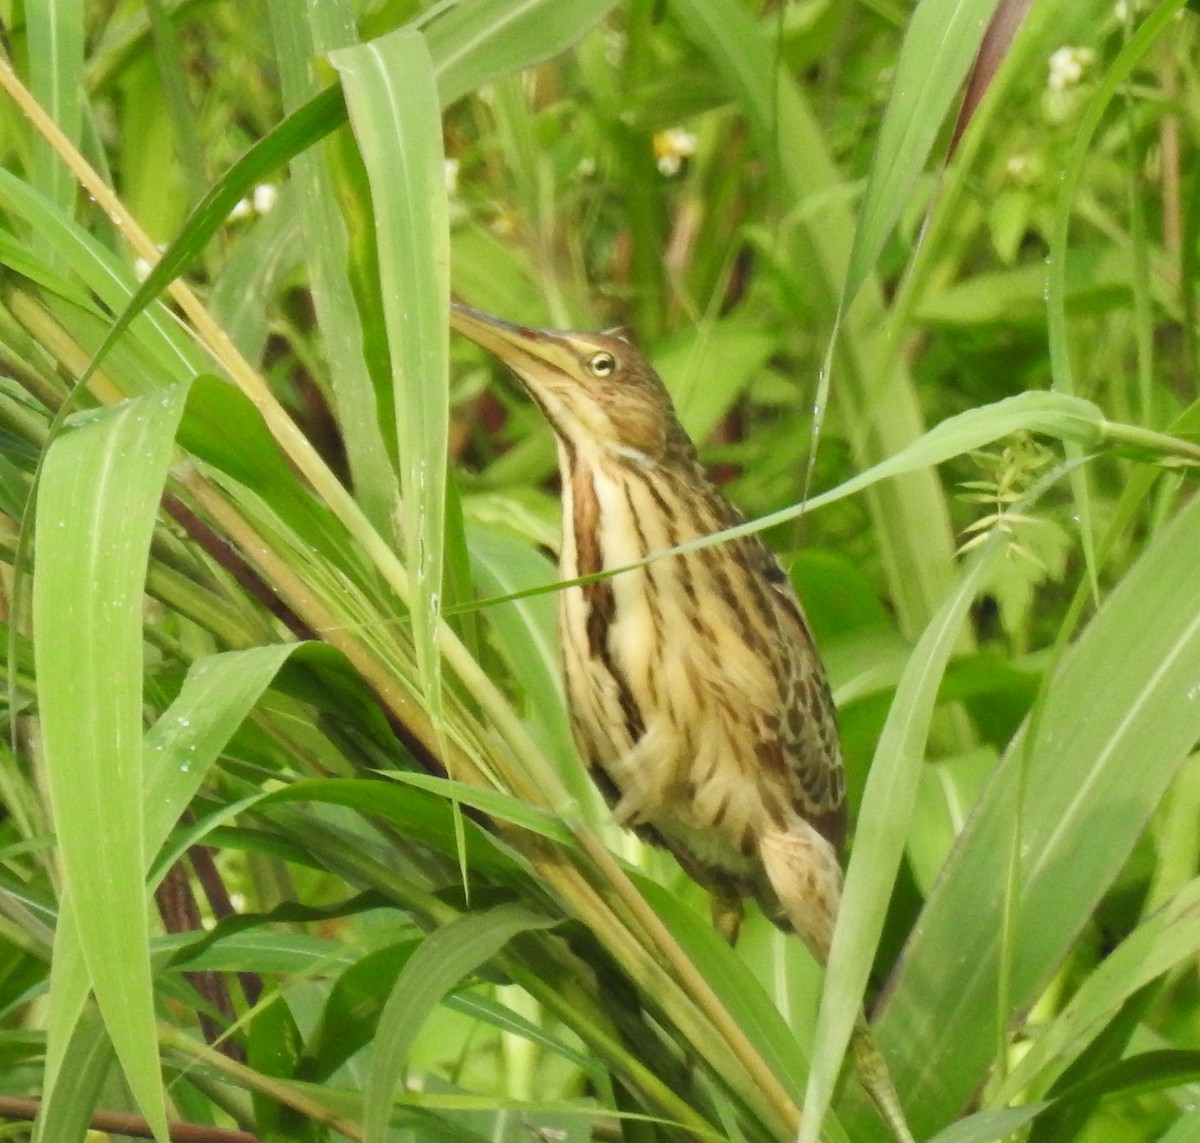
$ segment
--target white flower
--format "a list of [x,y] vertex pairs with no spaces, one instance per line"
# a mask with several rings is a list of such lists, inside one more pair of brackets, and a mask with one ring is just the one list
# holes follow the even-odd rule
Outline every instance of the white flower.
[[253,209],[260,215],[264,215],[272,209],[278,200],[278,189],[274,184],[264,183],[255,187],[252,196]]
[[672,176],[678,173],[682,166],[683,160],[695,154],[697,147],[697,139],[694,133],[685,129],[676,127],[656,133],[652,140],[658,168],[663,175]]
[[1064,46],[1052,53],[1049,60],[1048,89],[1053,92],[1060,92],[1076,85],[1080,82],[1087,67],[1095,61],[1095,53],[1091,48]]
[[626,36],[621,32],[615,29],[607,32],[603,40],[605,61],[614,69],[622,65],[626,47]]
[[1035,164],[1029,155],[1023,154],[1013,154],[1006,161],[1006,172],[1011,179],[1018,182],[1024,182],[1033,174]]

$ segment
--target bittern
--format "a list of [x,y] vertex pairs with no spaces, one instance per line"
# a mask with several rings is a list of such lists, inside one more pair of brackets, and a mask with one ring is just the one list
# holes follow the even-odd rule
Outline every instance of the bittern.
[[[674,854],[687,872],[712,893],[715,923],[732,940],[740,923],[743,897],[754,896],[772,921],[799,934],[820,964],[827,961],[841,895],[840,855],[846,824],[842,760],[834,706],[823,666],[789,577],[760,537],[755,534],[652,562],[594,582],[567,587],[558,596],[559,633],[571,722],[580,753],[620,821]],[[452,326],[513,369],[554,430],[561,478],[563,519],[560,570],[564,581],[620,568],[743,522],[737,510],[708,477],[658,375],[627,339],[609,334],[525,328],[455,304]],[[912,1140],[885,1065],[860,1015],[853,1050],[864,1085],[900,1141]]]

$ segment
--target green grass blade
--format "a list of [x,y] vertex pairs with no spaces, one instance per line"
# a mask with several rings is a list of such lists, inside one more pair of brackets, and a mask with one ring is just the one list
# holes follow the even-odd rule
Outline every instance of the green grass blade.
[[1026,1105],[1018,1108],[1003,1108],[981,1112],[954,1123],[931,1139],[928,1143],[987,1143],[1013,1136],[1050,1105],[1043,1103]]
[[564,848],[573,848],[576,842],[568,827],[553,814],[505,793],[418,772],[397,771],[386,774],[388,778],[400,783],[446,797],[454,804],[477,809],[496,820],[509,822],[533,834],[549,838]]
[[[579,803],[588,808],[587,818],[594,823],[608,818],[591,781],[579,761],[564,704],[556,633],[555,601],[545,594],[492,607],[487,613],[491,637],[526,699],[527,716],[539,745],[555,763],[564,782]],[[542,554],[521,541],[500,532],[474,527],[469,532],[473,575],[480,591],[489,596],[506,596],[554,581],[557,577],[553,565]]]
[[[978,449],[1019,431],[1034,432],[1096,448],[1109,436],[1119,435],[1122,427],[1106,422],[1097,406],[1083,399],[1060,394],[1031,391],[949,417],[896,454],[831,489],[797,504],[681,545],[667,552],[652,553],[640,562],[615,571],[624,571],[653,562],[666,555],[688,553],[772,528],[855,495],[883,481],[931,467]],[[549,582],[541,587],[530,587],[500,598],[480,601],[479,608],[562,590],[563,582]],[[604,572],[570,582],[577,583],[591,582],[617,573]]]
[[447,106],[471,91],[563,51],[597,24],[616,4],[616,0],[576,0],[566,5],[557,0],[477,0],[470,4],[456,4],[431,22],[425,33],[438,73],[438,85],[443,104]]
[[414,1038],[446,992],[497,954],[514,936],[531,929],[551,926],[551,922],[517,906],[503,905],[482,914],[469,915],[431,934],[409,960],[394,986],[381,1015],[364,1096],[364,1143],[386,1143],[393,1096],[401,1080],[403,1066]]
[[888,237],[911,198],[913,188],[967,74],[997,0],[921,0],[908,25],[872,159],[840,306],[845,312],[874,267]]
[[1193,880],[1110,953],[1084,982],[1069,1003],[1041,1033],[995,1094],[998,1102],[1008,1101],[1035,1082],[1042,1091],[1074,1060],[1113,1017],[1130,996],[1162,974],[1178,966],[1192,963],[1200,950],[1200,881]]
[[341,76],[351,122],[367,171],[374,211],[380,285],[391,366],[401,478],[403,528],[407,566],[414,585],[413,636],[422,687],[437,712],[440,708],[440,666],[433,636],[439,621],[443,568],[449,402],[449,227],[439,104],[432,61],[422,36],[409,28],[370,43],[329,53]]
[[[52,254],[73,271],[110,309],[115,311],[128,304],[135,291],[130,269],[71,218],[55,210],[50,203],[21,180],[0,167],[0,206],[20,216],[41,235]],[[206,360],[170,317],[165,307],[156,306],[141,315],[142,305],[127,326],[175,378],[182,379],[203,368]]]
[[810,1065],[794,1033],[741,957],[740,950],[735,950],[719,935],[709,919],[681,900],[679,896],[646,877],[638,875],[634,879],[640,891],[659,913],[690,958],[703,972],[725,1004],[793,1098],[799,1098]]
[[38,505],[33,596],[34,638],[46,770],[65,886],[76,909],[76,929],[94,993],[132,1092],[159,1138],[166,1139],[165,1107],[159,1071],[149,959],[142,790],[142,596],[151,536],[187,390],[183,387],[131,401],[78,423],[52,446],[46,460]]
[[252,649],[210,656],[197,660],[189,669],[180,693],[145,736],[143,752],[146,854],[148,867],[202,783],[207,772],[285,662],[302,644],[270,644]]
[[[372,235],[356,233],[342,213],[329,162],[330,143],[322,141],[292,159],[291,174],[299,208],[299,223],[303,232],[306,265],[326,360],[338,363],[328,377],[356,498],[379,535],[393,535],[395,507],[399,500],[398,478],[380,426],[379,401],[367,362],[368,353],[351,270],[358,258],[351,251],[355,243],[369,243]],[[318,93],[318,80],[312,65],[313,56],[355,42],[353,19],[347,5],[328,2],[310,6],[305,20],[298,20],[292,0],[273,0],[270,6],[277,59],[285,107],[291,111]]]
[[33,1143],[56,1143],[61,1140],[86,1138],[88,1126],[113,1061],[113,1050],[99,1015],[93,1011],[88,1018],[77,1022],[64,1056],[63,1067],[70,1081],[48,1087],[36,1123]]
[[88,997],[90,985],[87,966],[84,961],[75,919],[75,912],[70,894],[64,891],[59,900],[59,909],[55,927],[50,979],[50,996],[46,1021],[46,1059],[43,1084],[43,1091],[47,1100],[53,1100],[60,1086],[59,1080],[79,1031],[80,1018]]
[[970,609],[995,559],[1005,552],[1000,536],[995,536],[971,564],[919,640],[901,678],[869,772],[845,886],[841,918],[834,935],[819,1018],[799,1143],[816,1143],[824,1115],[832,1099],[849,1039],[859,1011],[904,850],[924,765],[926,745],[940,685]]
[[1034,432],[1095,448],[1103,442],[1107,425],[1098,407],[1083,399],[1060,394],[1030,391],[986,406],[974,408],[944,420],[892,456],[826,492],[798,504],[682,545],[672,551],[688,552],[764,530],[855,495],[877,483],[937,465],[1020,431]]
[[[1109,105],[1137,65],[1163,34],[1178,11],[1184,7],[1185,0],[1166,0],[1148,17],[1106,72],[1076,133],[1069,157],[1061,173],[1062,184],[1058,196],[1050,245],[1047,293],[1048,339],[1053,387],[1062,393],[1073,394],[1075,390],[1074,372],[1067,334],[1066,296],[1067,264],[1070,252],[1069,230],[1079,184],[1094,136]],[[1086,470],[1080,469],[1073,475],[1072,480],[1084,556],[1095,595],[1099,590],[1099,573],[1096,562],[1092,499]],[[1078,451],[1069,448],[1069,455]]]
[[[143,754],[145,824],[144,849],[149,868],[222,749],[284,663],[301,644],[267,646],[207,657],[196,662],[190,669],[180,693],[145,736]],[[52,1002],[47,1037],[46,1089],[54,1092],[61,1067],[69,1067],[68,1055],[88,991],[88,970],[77,933],[72,899],[66,895],[61,904],[52,969]]]
[[[26,8],[31,92],[71,141],[78,142],[82,129],[82,83],[85,29],[85,6],[83,0],[45,0]],[[33,184],[60,213],[73,216],[76,191],[74,179],[47,142],[39,137],[34,140]],[[35,246],[44,250],[43,239],[35,230]]]
[[997,977],[1015,794],[1023,780],[1029,795],[1022,807],[1021,868],[1011,995],[1015,1011],[1023,1011],[1038,995],[1119,870],[1171,778],[1200,733],[1200,704],[1194,700],[1200,671],[1200,578],[1195,575],[1194,554],[1200,541],[1200,501],[1194,501],[1168,523],[1107,600],[1049,682],[1032,738],[1028,726],[1016,737],[981,798],[928,904],[901,965],[880,1026],[900,1091],[908,1091],[918,1134],[944,1123],[956,1113],[982,1078],[994,1054],[996,1023],[1009,1024],[1013,1014],[997,1012]]

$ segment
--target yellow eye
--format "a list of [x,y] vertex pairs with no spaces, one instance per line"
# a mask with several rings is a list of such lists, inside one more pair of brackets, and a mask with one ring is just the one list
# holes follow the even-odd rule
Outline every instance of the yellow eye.
[[606,351],[599,351],[591,356],[587,363],[590,371],[595,377],[604,378],[611,376],[616,370],[616,359],[612,354]]

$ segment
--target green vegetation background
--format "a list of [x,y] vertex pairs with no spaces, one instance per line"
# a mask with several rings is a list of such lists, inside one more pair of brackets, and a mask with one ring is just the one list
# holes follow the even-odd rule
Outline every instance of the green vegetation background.
[[[1198,25],[1195,4],[1041,0],[975,76],[984,97],[959,133],[959,100],[995,0],[466,0],[425,6],[400,0],[47,0],[0,5],[12,50],[0,76],[0,475],[8,705],[0,780],[0,1108],[2,1137],[70,1143],[124,1111],[162,1140],[185,1121],[203,1138],[492,1140],[885,1138],[841,1058],[864,993],[918,1138],[1113,1141],[1193,1139],[1199,1075],[1200,519],[1189,468],[1197,462]],[[827,974],[757,916],[732,951],[709,929],[701,895],[671,863],[612,826],[578,765],[562,707],[552,626],[557,502],[550,432],[500,369],[446,332],[450,290],[472,304],[529,325],[629,328],[662,373],[714,473],[790,565],[836,687],[856,826],[842,922]]]

